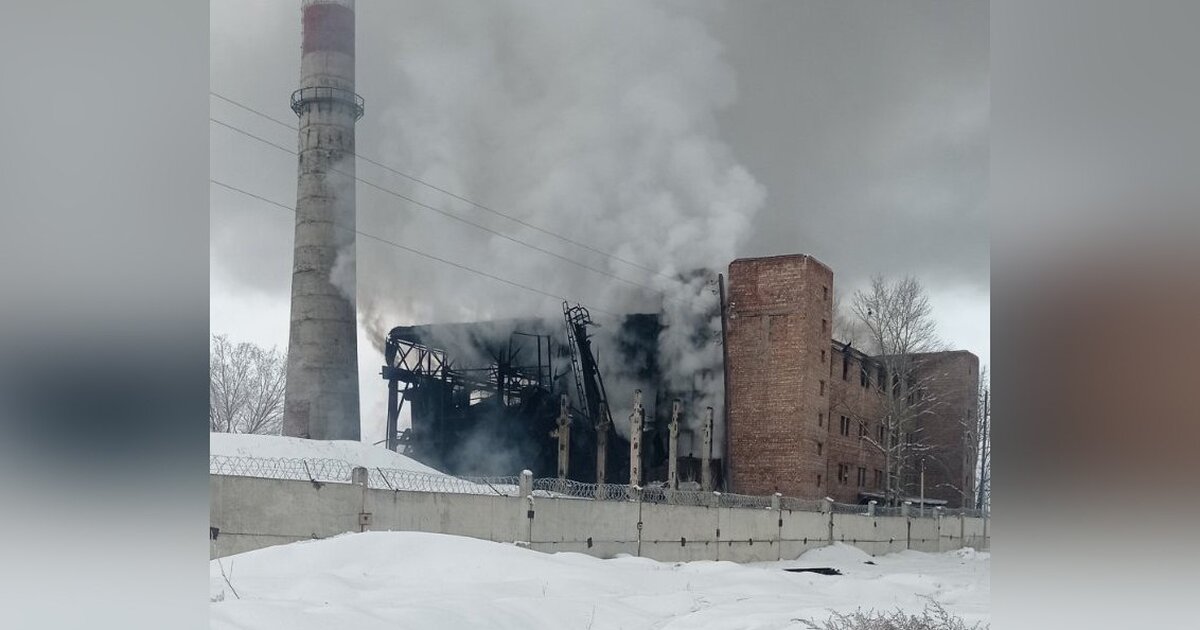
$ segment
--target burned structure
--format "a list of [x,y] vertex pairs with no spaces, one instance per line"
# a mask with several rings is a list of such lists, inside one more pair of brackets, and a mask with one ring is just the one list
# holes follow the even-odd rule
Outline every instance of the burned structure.
[[[844,503],[908,500],[933,505],[961,506],[974,493],[974,442],[970,426],[978,416],[979,361],[971,352],[956,351],[911,355],[912,377],[920,389],[910,394],[931,401],[899,436],[888,426],[885,396],[896,395],[884,362],[832,337],[833,270],[807,254],[737,259],[729,266],[730,292],[725,307],[730,486],[735,492],[817,498],[830,497]],[[920,441],[921,456],[897,475],[895,465],[889,466],[886,450],[896,451],[897,440]]]
[[[597,336],[598,325],[583,306],[563,304],[563,319],[550,320],[533,318],[468,323],[395,327],[387,337],[382,375],[388,386],[387,446],[444,471],[460,475],[514,475],[526,468],[541,477],[562,477],[585,482],[629,483],[631,470],[639,470],[643,481],[665,480],[670,471],[671,417],[674,401],[691,399],[688,392],[670,392],[663,386],[654,346],[662,327],[658,314],[628,314],[613,330]],[[632,399],[609,400],[604,371],[599,357],[611,353],[613,362],[621,364],[620,379],[637,383],[643,403],[644,419],[636,441],[631,431]],[[704,460],[694,445],[701,442],[676,424],[675,434],[687,443],[677,461],[676,478],[685,483],[701,481]],[[411,426],[401,429],[401,417],[406,408]]]
[[[971,423],[977,416],[978,358],[965,350],[913,355],[921,395],[938,402],[925,408],[910,429],[922,433],[921,477],[915,464],[897,473],[884,448],[897,442],[885,434],[889,377],[883,361],[832,337],[833,270],[809,255],[739,259],[730,263],[728,289],[720,282],[721,336],[695,335],[706,343],[723,343],[724,407],[704,408],[696,391],[670,391],[657,347],[665,325],[659,313],[628,314],[611,330],[600,329],[583,307],[564,304],[562,320],[534,319],[397,327],[388,336],[382,374],[389,384],[388,446],[449,473],[463,475],[512,475],[528,467],[539,477],[560,477],[587,482],[629,483],[632,474],[641,483],[683,484],[735,493],[833,499],[846,503],[905,500],[958,507],[973,494],[975,458]],[[401,413],[407,407],[412,426],[401,430]],[[714,430],[713,413],[724,419],[724,431]],[[639,404],[645,418],[630,420]]]

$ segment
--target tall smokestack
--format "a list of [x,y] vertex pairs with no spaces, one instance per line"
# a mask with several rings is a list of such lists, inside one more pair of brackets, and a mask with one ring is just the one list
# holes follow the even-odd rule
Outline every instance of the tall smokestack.
[[287,381],[283,435],[319,439],[360,440],[356,329],[355,274],[355,123],[363,115],[363,100],[355,92],[355,23],[354,0],[302,0],[302,55],[300,88],[291,95],[291,106],[299,118],[299,159]]

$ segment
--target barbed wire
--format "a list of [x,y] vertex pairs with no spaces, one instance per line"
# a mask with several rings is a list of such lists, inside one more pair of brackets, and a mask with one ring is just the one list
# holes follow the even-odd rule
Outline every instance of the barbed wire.
[[[531,493],[536,498],[557,498],[606,501],[636,501],[657,504],[755,509],[773,508],[773,496],[670,489],[659,482],[638,488],[623,484],[595,484],[555,478],[537,478],[532,480]],[[317,482],[350,483],[355,466],[344,460],[321,458],[271,458],[244,456],[210,455],[209,474]],[[514,497],[522,496],[520,478],[515,476],[487,477],[463,477],[393,468],[374,467],[366,470],[368,488],[397,491],[483,495]],[[791,511],[822,512],[830,508],[834,514],[868,515],[871,507],[861,504],[829,503],[824,500],[780,496],[778,508]],[[983,517],[983,511],[971,508],[920,509],[909,506],[907,511],[910,518],[965,517]],[[874,516],[903,516],[905,507],[876,505]]]

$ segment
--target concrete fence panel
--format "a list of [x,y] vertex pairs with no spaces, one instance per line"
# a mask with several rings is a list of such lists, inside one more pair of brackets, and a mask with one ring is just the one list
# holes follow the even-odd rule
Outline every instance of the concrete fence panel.
[[548,497],[499,496],[453,492],[398,491],[368,488],[365,479],[355,477],[357,483],[330,483],[210,474],[211,556],[220,557],[277,544],[367,530],[420,531],[460,535],[500,542],[517,542],[545,552],[574,551],[608,559],[623,552],[663,561],[722,560],[742,562],[794,559],[806,551],[838,541],[854,545],[873,555],[909,549],[932,552],[956,549],[965,545],[988,549],[982,519],[955,516],[938,519],[739,507],[695,506]]
[[346,532],[359,531],[359,515],[362,498],[361,487],[348,484],[229,476],[210,476],[210,529],[216,536],[211,542],[213,556],[223,556],[273,545],[308,539],[325,538]]
[[717,550],[718,507],[671,505],[642,503],[642,556],[666,562],[716,559]]
[[[941,540],[939,534],[939,519],[933,518],[913,518],[909,521],[909,548],[914,550],[928,552],[936,552],[941,550]],[[947,524],[950,519],[940,519]]]
[[780,514],[782,518],[782,525],[780,529],[780,558],[786,560],[794,559],[806,551],[829,544],[829,529],[830,515],[826,513],[801,511],[782,510]]

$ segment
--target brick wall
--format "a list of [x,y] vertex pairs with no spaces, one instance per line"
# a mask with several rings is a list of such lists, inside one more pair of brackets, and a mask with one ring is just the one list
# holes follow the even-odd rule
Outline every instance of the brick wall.
[[[881,451],[860,435],[860,423],[869,437],[878,440],[882,413],[877,363],[862,353],[831,339],[833,270],[808,255],[791,255],[734,260],[730,265],[727,304],[729,491],[748,494],[778,493],[801,498],[831,497],[840,502],[857,503],[862,492],[881,494],[885,459]],[[926,465],[926,497],[947,500],[951,506],[960,506],[963,470],[973,471],[974,459],[964,460],[963,419],[977,412],[978,358],[965,350],[921,355],[922,381],[938,402],[921,422],[925,441],[936,446]],[[914,498],[919,490],[916,477],[905,480],[907,489]],[[842,417],[848,420],[848,435],[842,435]],[[973,475],[968,474],[968,494],[973,490]],[[864,362],[867,366],[866,385],[861,374]]]
[[824,493],[817,483],[828,484],[826,458],[817,454],[817,445],[827,428],[819,426],[819,416],[828,421],[829,372],[828,360],[821,362],[822,349],[828,356],[832,311],[833,273],[828,267],[805,254],[736,260],[729,267],[728,328],[730,490],[751,495],[778,492],[795,497],[814,497]]
[[[881,415],[880,391],[877,386],[877,366],[861,353],[844,349],[840,343],[834,342],[831,346],[829,372],[831,387],[829,417],[833,420],[827,423],[828,439],[826,447],[822,449],[828,456],[826,477],[830,482],[825,493],[839,502],[858,503],[860,492],[882,493],[883,489],[876,479],[881,479],[885,466],[883,453],[872,444],[878,443]],[[862,370],[864,361],[867,365],[866,382],[864,387]],[[839,469],[843,465],[846,469],[846,478],[839,478]],[[860,484],[859,469],[863,470],[863,478]],[[843,427],[843,417],[847,426]],[[843,435],[844,427],[848,435]]]
[[[974,461],[973,436],[964,441],[964,437],[977,418],[978,408],[977,392],[979,379],[979,362],[976,356],[964,350],[916,355],[918,380],[928,391],[926,395],[934,397],[928,411],[918,422],[924,443],[934,447],[925,464],[925,497],[947,500],[951,507],[961,507],[962,495],[960,488],[965,488],[969,502],[974,490]],[[915,475],[906,488],[912,492],[919,492],[919,479]]]

